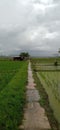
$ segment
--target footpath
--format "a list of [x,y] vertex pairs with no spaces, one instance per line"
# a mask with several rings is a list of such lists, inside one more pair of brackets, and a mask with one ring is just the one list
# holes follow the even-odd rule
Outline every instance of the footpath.
[[28,83],[27,90],[26,94],[27,102],[24,115],[24,119],[22,123],[23,123],[20,127],[21,130],[50,130],[51,129],[50,126],[47,116],[46,116],[44,108],[41,107],[39,103],[40,97],[38,90],[35,88],[35,85],[32,73],[31,67],[31,63],[29,63],[28,70]]

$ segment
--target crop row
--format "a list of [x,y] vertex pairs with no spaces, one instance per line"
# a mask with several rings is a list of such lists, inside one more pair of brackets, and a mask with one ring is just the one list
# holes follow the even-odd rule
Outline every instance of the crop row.
[[21,67],[20,66],[22,63],[18,61],[14,62],[16,61],[0,61],[0,72],[4,72],[9,71],[7,72],[17,70]]
[[10,81],[15,74],[16,73],[11,72],[13,73],[0,73],[0,92],[3,90]]
[[54,65],[38,65],[40,66],[36,65],[35,64],[35,69],[38,70],[60,70],[60,66],[55,67]]
[[37,63],[42,64],[47,64],[45,63],[49,64],[53,64],[56,60],[60,63],[60,57],[57,58],[57,57],[53,58],[31,58],[31,62],[34,64],[39,64]]
[[20,70],[18,69],[21,69],[22,64],[23,66],[23,62],[19,62],[7,61],[0,61],[0,93],[1,91],[1,90],[5,88],[6,86],[17,72]]
[[57,99],[60,101],[60,92],[59,94],[60,88],[60,82],[59,78],[60,76],[60,72],[56,72],[58,71],[54,72],[40,72],[41,77],[44,79],[48,87],[50,87],[52,90]]
[[[50,105],[53,111],[55,117],[59,123],[60,125],[60,84],[59,86],[60,82],[59,78],[57,78],[60,76],[60,72],[55,73],[57,72],[52,73],[54,72],[50,73],[52,72],[37,72],[37,75],[40,81],[48,95]],[[46,101],[47,103],[47,100]],[[57,77],[57,76],[58,76],[58,77]]]

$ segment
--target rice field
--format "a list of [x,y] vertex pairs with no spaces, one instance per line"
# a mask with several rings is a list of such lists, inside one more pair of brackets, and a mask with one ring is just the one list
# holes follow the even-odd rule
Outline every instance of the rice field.
[[47,86],[51,88],[56,98],[60,101],[60,72],[58,72],[54,71],[56,72],[41,72],[39,73],[42,79],[46,82]]
[[[37,75],[40,81],[48,95],[51,108],[52,108],[55,116],[59,123],[60,125],[60,58],[55,59],[57,58],[33,58],[32,60],[31,58],[32,66],[32,67],[34,71]],[[54,63],[56,59],[58,62],[58,66],[55,66]]]
[[7,62],[7,60],[5,61],[1,60],[0,63],[0,129],[3,130],[18,130],[18,128],[21,123],[23,116],[23,110],[25,103],[25,98],[26,100],[25,94],[26,88],[27,76],[27,72],[28,62],[26,61],[21,61],[23,62],[17,61],[12,61],[8,60]]

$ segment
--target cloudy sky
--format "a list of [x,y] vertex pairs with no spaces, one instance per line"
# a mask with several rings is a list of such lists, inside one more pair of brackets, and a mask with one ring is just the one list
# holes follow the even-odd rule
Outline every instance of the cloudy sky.
[[58,51],[58,48],[60,48],[60,0],[0,0],[0,54],[12,54],[13,52],[24,51],[22,50],[33,51]]

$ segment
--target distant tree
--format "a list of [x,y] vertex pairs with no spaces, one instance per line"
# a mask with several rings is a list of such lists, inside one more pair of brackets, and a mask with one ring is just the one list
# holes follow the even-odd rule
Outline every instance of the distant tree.
[[29,53],[27,52],[22,52],[20,55],[20,56],[29,57]]
[[59,48],[57,56],[57,58],[54,63],[55,66],[58,66],[58,60],[57,62],[60,52],[60,48]]
[[58,53],[60,54],[60,49],[59,47]]
[[60,54],[60,47],[58,51]]
[[22,52],[20,55],[20,57],[27,58],[29,58],[29,53],[27,52]]

